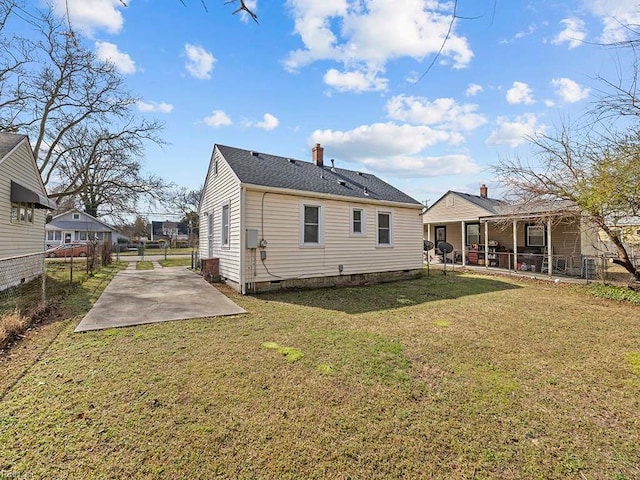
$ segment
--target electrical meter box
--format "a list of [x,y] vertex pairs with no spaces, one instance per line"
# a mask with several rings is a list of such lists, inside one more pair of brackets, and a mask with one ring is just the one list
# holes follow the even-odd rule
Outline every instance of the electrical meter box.
[[249,249],[254,249],[258,248],[258,230],[256,229],[246,229],[246,248]]

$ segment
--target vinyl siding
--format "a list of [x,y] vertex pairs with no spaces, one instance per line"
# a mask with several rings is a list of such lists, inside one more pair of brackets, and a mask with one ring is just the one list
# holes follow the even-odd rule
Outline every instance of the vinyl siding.
[[[423,217],[424,224],[442,224],[455,221],[475,221],[482,216],[491,215],[492,213],[474,204],[450,191],[428,210]],[[453,197],[453,205],[447,204]]]
[[10,196],[12,180],[32,190],[45,195],[28,143],[24,141],[0,163],[0,259],[15,256],[45,251],[45,225],[46,209],[34,209],[34,222],[30,224],[11,223],[11,203]]
[[[220,275],[235,282],[240,282],[240,244],[241,240],[240,231],[240,194],[241,190],[239,181],[222,156],[216,149],[211,162],[207,182],[200,209],[200,231],[199,250],[201,258],[207,258],[209,254],[208,239],[209,235],[208,214],[213,211],[213,257],[220,258]],[[222,245],[222,208],[228,201],[230,212],[229,225],[230,235],[230,243],[228,247]],[[213,174],[214,158],[218,161],[218,175]]]
[[[268,243],[266,250],[267,258],[263,265],[258,250],[246,250],[246,281],[264,282],[284,279],[318,277],[339,275],[339,265],[343,266],[342,275],[415,269],[422,268],[422,221],[419,215],[421,209],[382,206],[354,201],[308,198],[292,195],[247,190],[245,228],[258,230],[258,238],[264,238]],[[302,204],[321,205],[323,215],[322,246],[301,246],[301,221]],[[377,212],[392,212],[392,247],[377,246]],[[363,209],[365,221],[365,231],[363,235],[351,235],[351,208]],[[251,275],[255,262],[255,278]]]

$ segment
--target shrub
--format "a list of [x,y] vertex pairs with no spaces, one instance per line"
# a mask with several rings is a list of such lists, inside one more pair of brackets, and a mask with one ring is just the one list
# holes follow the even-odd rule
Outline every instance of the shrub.
[[613,300],[626,301],[640,305],[640,292],[635,292],[625,287],[621,287],[603,284],[593,284],[590,290],[592,294],[598,297],[611,299]]

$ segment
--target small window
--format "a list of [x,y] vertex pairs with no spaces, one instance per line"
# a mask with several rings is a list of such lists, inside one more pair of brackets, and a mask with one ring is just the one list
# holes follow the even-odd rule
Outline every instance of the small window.
[[540,225],[526,225],[526,246],[530,246],[541,247],[545,246],[545,227]]
[[78,213],[73,213],[73,220],[79,220],[80,218],[80,214]]
[[303,243],[308,244],[320,244],[320,207],[318,206],[304,205],[304,224]]
[[449,207],[453,207],[455,202],[454,201],[454,197],[453,195],[449,195],[446,199],[446,206]]
[[213,174],[214,176],[218,175],[219,165],[217,157],[213,162]]
[[223,246],[229,246],[230,239],[229,224],[229,204],[227,204],[222,206],[222,236],[221,240]]
[[365,233],[365,229],[364,220],[365,222],[364,210],[359,208],[351,208],[351,235],[362,235]]
[[54,233],[56,232],[51,231],[47,231],[47,241],[53,241],[54,239]]
[[76,240],[82,241],[86,241],[87,239],[87,232],[81,231],[77,232],[75,232],[76,234]]
[[13,223],[24,223],[33,224],[34,220],[34,204],[29,203],[20,202],[22,203],[11,203],[11,214],[10,221]]
[[378,245],[389,246],[391,245],[392,225],[390,212],[378,212],[377,218],[378,220]]
[[476,244],[481,244],[480,237],[480,224],[476,223],[477,224],[466,224],[466,245],[469,246]]

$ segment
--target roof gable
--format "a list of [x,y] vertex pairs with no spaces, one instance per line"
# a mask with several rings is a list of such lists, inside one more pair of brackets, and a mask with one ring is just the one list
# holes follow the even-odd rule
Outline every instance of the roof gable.
[[269,187],[341,196],[348,198],[354,198],[411,204],[421,206],[419,202],[374,175],[350,170],[325,166],[319,167],[313,163],[305,161],[250,151],[222,145],[215,145],[218,150],[237,177],[241,183]]
[[40,193],[45,196],[48,196],[32,150],[28,137],[26,135],[4,132],[0,132],[0,165],[14,152],[21,148],[25,150],[25,154],[31,159],[29,166],[40,189]]
[[470,221],[477,220],[481,217],[495,215],[505,205],[504,201],[449,190],[432,205],[428,208],[423,217],[425,223],[437,222],[460,221]]
[[[56,226],[74,223],[80,226],[85,226],[91,224],[98,224],[111,231],[117,231],[114,227],[88,214],[77,209],[72,209],[54,216],[53,215],[51,222],[46,225]],[[72,214],[76,213],[80,215],[80,219],[74,221]],[[70,228],[69,224],[66,228]]]

